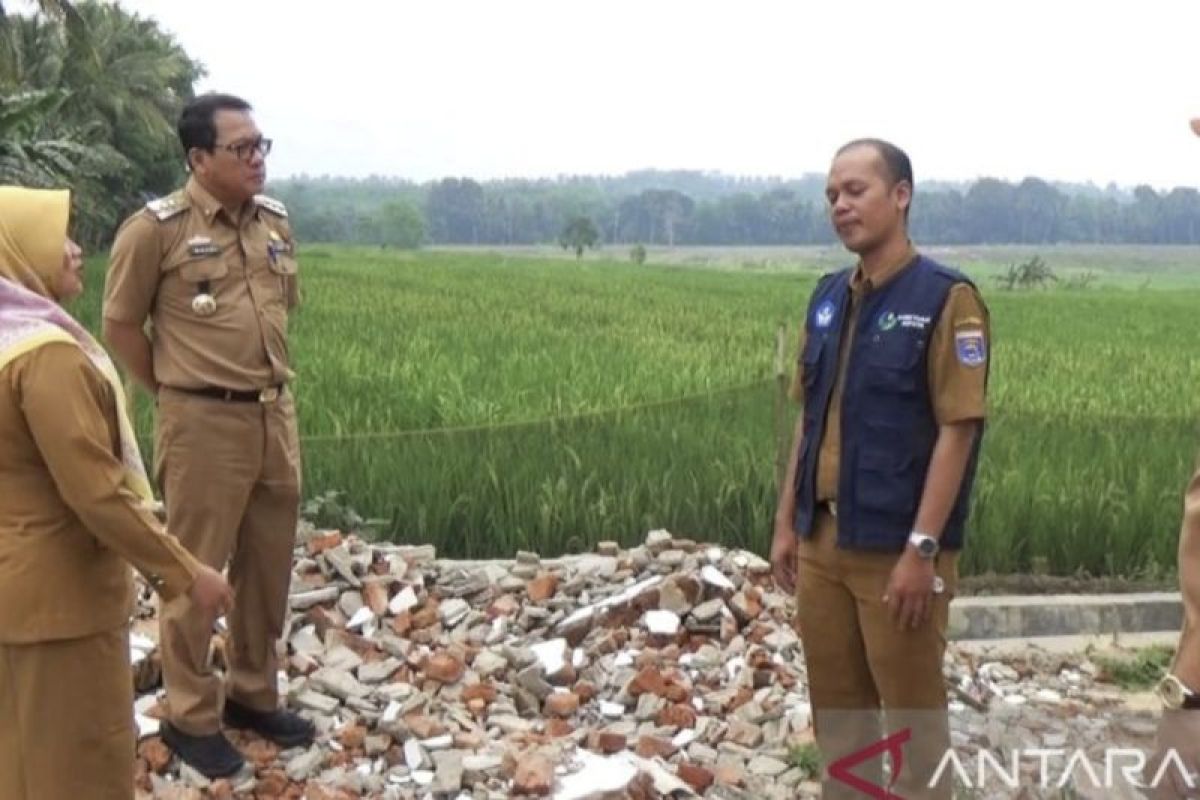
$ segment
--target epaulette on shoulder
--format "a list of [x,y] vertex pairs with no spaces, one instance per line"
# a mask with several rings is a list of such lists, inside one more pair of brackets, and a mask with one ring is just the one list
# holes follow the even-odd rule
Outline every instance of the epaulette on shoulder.
[[187,210],[191,206],[186,193],[179,191],[163,197],[147,202],[145,208],[160,221],[165,221]]
[[255,195],[254,199],[256,204],[260,207],[282,218],[288,218],[288,213],[286,208],[283,203],[273,198],[263,195]]

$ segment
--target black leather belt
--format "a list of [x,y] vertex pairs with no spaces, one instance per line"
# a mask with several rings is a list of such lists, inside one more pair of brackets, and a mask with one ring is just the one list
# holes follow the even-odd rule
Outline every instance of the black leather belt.
[[187,394],[221,400],[228,402],[249,402],[268,403],[276,401],[283,392],[284,386],[280,384],[259,390],[235,390],[216,387],[186,388],[168,387],[172,390]]

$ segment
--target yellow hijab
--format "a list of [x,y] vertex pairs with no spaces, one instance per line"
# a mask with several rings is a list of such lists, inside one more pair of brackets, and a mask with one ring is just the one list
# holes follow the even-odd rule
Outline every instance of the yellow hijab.
[[57,285],[63,266],[63,255],[70,210],[68,191],[26,189],[18,187],[0,187],[0,371],[16,357],[52,342],[65,342],[77,345],[111,385],[116,403],[126,487],[148,503],[154,499],[126,408],[126,400],[119,375],[107,353],[86,330],[57,304]]

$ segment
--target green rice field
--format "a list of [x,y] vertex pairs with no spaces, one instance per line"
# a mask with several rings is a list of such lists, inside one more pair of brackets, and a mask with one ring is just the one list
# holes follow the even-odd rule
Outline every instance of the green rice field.
[[[845,260],[837,251],[814,248],[650,252],[651,264],[636,266],[615,246],[577,262],[553,251],[406,252],[313,246],[300,249],[304,303],[291,322],[307,496],[338,490],[389,539],[436,544],[441,552],[465,557],[504,556],[525,548],[547,555],[592,546],[597,540],[639,541],[648,529],[664,527],[681,536],[767,550],[775,501],[780,431],[791,429],[796,409],[781,401],[775,342],[783,325],[788,369],[808,293],[820,273]],[[1182,493],[1200,443],[1199,248],[965,248],[932,254],[978,278],[993,316],[991,408],[964,571],[1015,573],[1046,565],[1054,574],[1167,575],[1173,570]],[[1045,290],[1001,291],[993,276],[1037,253],[1063,278],[1090,273],[1086,288],[1066,288],[1067,279]],[[92,259],[87,293],[74,310],[95,329],[104,259]],[[149,440],[149,403],[141,398],[138,427]]]

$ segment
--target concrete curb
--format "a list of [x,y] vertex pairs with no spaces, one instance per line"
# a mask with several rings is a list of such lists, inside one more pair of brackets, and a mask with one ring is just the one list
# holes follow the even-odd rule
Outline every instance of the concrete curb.
[[1095,635],[1080,635],[1020,638],[1016,639],[958,640],[950,644],[955,650],[989,660],[1012,656],[1027,656],[1034,652],[1049,654],[1067,654],[1098,653],[1115,655],[1152,646],[1161,646],[1173,649],[1178,645],[1179,631]]
[[1180,592],[1151,592],[1125,594],[984,596],[956,598],[951,604],[948,631],[949,640],[982,640],[1058,636],[1095,636],[1155,632],[1179,632],[1184,617]]

